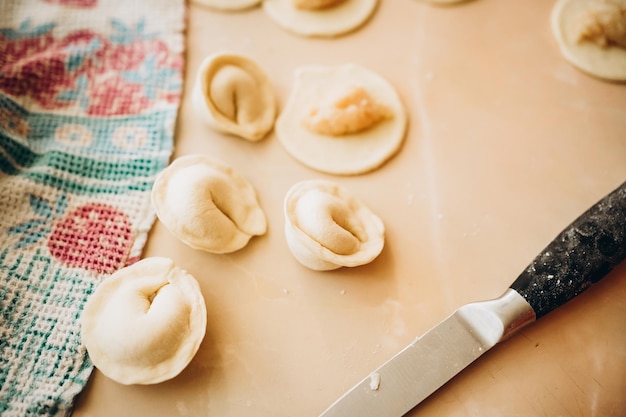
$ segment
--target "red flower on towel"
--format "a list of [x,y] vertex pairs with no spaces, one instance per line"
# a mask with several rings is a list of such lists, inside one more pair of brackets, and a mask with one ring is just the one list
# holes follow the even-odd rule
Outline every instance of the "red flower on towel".
[[[144,18],[131,23],[118,19],[110,19],[111,33],[99,33],[87,28],[73,31],[60,38],[54,36],[55,23],[34,24],[31,19],[26,19],[16,28],[0,28],[0,90],[11,96],[31,98],[44,109],[60,109],[73,107],[87,115],[110,116],[141,113],[162,103],[177,103],[180,97],[182,64],[182,56],[172,53],[158,32],[152,31]],[[86,4],[86,1],[68,1],[63,4]]]
[[114,207],[103,204],[94,203],[78,207],[55,225],[48,240],[48,247],[52,255],[70,267],[75,267],[103,273],[111,273],[123,266],[127,259],[132,243],[132,236],[131,225],[126,215]]
[[20,238],[13,248],[21,249],[47,239],[47,246],[52,256],[69,267],[80,268],[100,273],[112,273],[129,262],[129,256],[133,241],[132,225],[127,215],[115,207],[100,203],[89,203],[78,207],[68,213],[66,209],[67,202],[65,196],[61,195],[54,203],[35,195],[29,195],[29,201],[31,209],[36,217],[8,229],[9,235],[16,235]]

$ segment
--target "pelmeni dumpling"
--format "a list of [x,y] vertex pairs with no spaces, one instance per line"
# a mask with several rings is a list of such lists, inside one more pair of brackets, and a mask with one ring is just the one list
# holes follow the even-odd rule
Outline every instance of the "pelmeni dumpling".
[[283,28],[297,35],[313,37],[336,37],[355,30],[366,22],[374,12],[379,0],[263,0],[262,5],[266,13]]
[[240,55],[219,53],[207,57],[202,63],[199,68],[192,94],[193,105],[198,114],[213,128],[221,132],[232,134],[250,141],[257,141],[263,138],[273,127],[277,112],[277,100],[271,84],[268,78],[258,65],[248,58]]
[[235,172],[233,168],[218,160],[202,155],[189,155],[175,159],[157,178],[152,189],[152,201],[158,217],[165,226],[178,238],[192,248],[219,254],[233,252],[246,246],[251,237],[265,234],[267,227],[265,214],[258,201],[255,190],[247,180]]
[[285,229],[286,240],[293,255],[299,262],[310,269],[322,271],[336,269],[343,266],[352,267],[369,263],[379,255],[384,245],[384,226],[382,221],[361,202],[346,190],[333,182],[325,180],[308,180],[294,184],[286,195],[284,203]]
[[100,284],[89,298],[81,315],[81,337],[93,364],[105,375],[122,384],[154,384],[173,378],[185,368],[195,355],[206,333],[207,315],[205,302],[196,279],[185,271],[177,267],[172,260],[160,257],[144,259],[132,265],[119,270]]

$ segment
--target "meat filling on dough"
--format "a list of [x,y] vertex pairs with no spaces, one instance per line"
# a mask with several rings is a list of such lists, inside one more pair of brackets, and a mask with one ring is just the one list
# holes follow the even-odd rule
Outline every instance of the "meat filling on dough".
[[578,42],[582,42],[587,41],[592,42],[604,48],[611,46],[618,46],[622,48],[626,48],[626,5],[613,0],[603,0],[591,4],[588,10],[580,17]]
[[388,107],[372,98],[363,87],[354,85],[345,92],[327,102],[314,107],[310,111],[303,119],[303,125],[311,131],[319,134],[331,136],[341,136],[366,130],[383,120],[393,118],[393,113]]

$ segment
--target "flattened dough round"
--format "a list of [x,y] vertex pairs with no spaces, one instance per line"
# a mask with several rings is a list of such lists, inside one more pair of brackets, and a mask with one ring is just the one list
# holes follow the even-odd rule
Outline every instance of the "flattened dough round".
[[262,235],[266,232],[267,224],[265,214],[258,201],[255,190],[249,182],[228,165],[218,160],[202,155],[188,155],[175,159],[156,179],[151,194],[153,205],[160,220],[176,237],[192,248],[218,254],[234,252],[246,246],[251,237]]
[[[583,71],[599,78],[614,81],[626,81],[626,48],[615,46],[601,47],[594,43],[585,41],[579,42],[578,37],[579,33],[578,20],[582,13],[584,13],[593,1],[587,0],[558,0],[552,9],[551,22],[552,30],[562,54],[565,59],[573,65]],[[618,0],[618,2],[626,4],[626,0]]]
[[[339,175],[352,175],[364,173],[378,168],[399,150],[404,139],[407,123],[406,111],[395,89],[381,76],[363,67],[353,64],[347,64],[335,67],[307,66],[296,69],[294,83],[289,97],[275,124],[276,135],[289,154],[305,165],[322,172]],[[385,119],[367,130],[338,137],[318,134],[304,127],[302,121],[314,106],[326,100],[329,92],[340,91],[353,84],[357,84],[363,87],[371,97],[388,108],[393,117]]]
[[264,0],[262,6],[266,13],[283,28],[298,35],[313,37],[335,37],[353,31],[365,23],[376,9],[378,0],[346,0],[337,5],[317,10],[310,10],[298,9],[294,4],[293,0]]
[[381,219],[346,189],[331,181],[323,180],[306,180],[294,184],[287,193],[284,201],[285,235],[290,251],[301,264],[313,270],[323,271],[336,269],[342,267],[353,267],[366,264],[374,260],[384,248],[384,225]]
[[228,11],[236,11],[245,9],[253,7],[259,5],[261,2],[261,0],[191,0],[191,2],[202,6],[205,6],[219,10]]
[[207,315],[205,302],[196,279],[185,271],[175,266],[172,260],[160,257],[145,258],[132,265],[119,270],[100,284],[89,298],[81,315],[81,337],[92,362],[104,375],[122,384],[154,384],[173,378],[187,366],[196,353],[206,333]]

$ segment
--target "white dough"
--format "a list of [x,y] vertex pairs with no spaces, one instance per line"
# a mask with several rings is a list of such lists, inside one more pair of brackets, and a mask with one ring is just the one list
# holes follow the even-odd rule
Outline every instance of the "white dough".
[[[583,71],[599,78],[614,81],[626,81],[626,48],[613,45],[612,46],[602,47],[592,41],[579,41],[580,27],[580,18],[594,2],[593,0],[558,0],[553,8],[551,19],[552,30],[561,52],[564,58],[573,65]],[[626,0],[616,0],[620,3],[626,5]]]
[[277,112],[277,101],[271,84],[268,78],[260,67],[250,59],[241,55],[221,53],[216,53],[205,58],[199,67],[192,94],[192,101],[195,111],[210,126],[218,131],[235,135],[250,141],[257,141],[263,138],[273,127]]
[[262,4],[263,8],[268,15],[282,27],[298,35],[314,37],[335,37],[353,31],[365,23],[376,9],[378,0],[346,0],[336,5],[314,10],[309,10],[297,8],[293,0],[264,0]]
[[286,195],[284,203],[285,234],[289,249],[297,260],[303,265],[313,270],[323,271],[336,269],[342,267],[353,267],[369,263],[379,255],[384,246],[384,225],[380,218],[344,188],[331,181],[321,180],[308,180],[299,182],[292,186]]
[[[404,140],[407,123],[406,111],[397,93],[390,83],[377,74],[353,63],[334,67],[312,66],[301,67],[296,70],[292,90],[284,107],[275,124],[276,135],[289,154],[305,165],[325,173],[341,175],[352,175],[364,173],[378,168],[399,150]],[[319,134],[304,127],[303,120],[313,107],[326,101],[328,95],[338,91],[343,91],[352,84],[357,84],[365,89],[369,95],[388,110],[392,115],[366,130],[338,137]]]
[[173,378],[184,369],[195,355],[205,335],[207,319],[205,302],[198,284],[194,277],[174,265],[172,260],[160,257],[144,259],[130,266],[119,270],[100,284],[88,300],[81,316],[81,336],[93,364],[105,375],[122,384],[153,384]]
[[219,10],[226,11],[236,11],[254,7],[260,4],[262,0],[189,0],[193,3],[203,6],[205,6]]
[[158,217],[165,226],[178,238],[191,247],[213,253],[229,253],[243,248],[253,236],[263,235],[266,231],[267,225],[265,214],[258,202],[255,190],[247,180],[235,172],[233,168],[222,162],[202,155],[189,155],[175,159],[157,178],[152,189],[152,201]]

